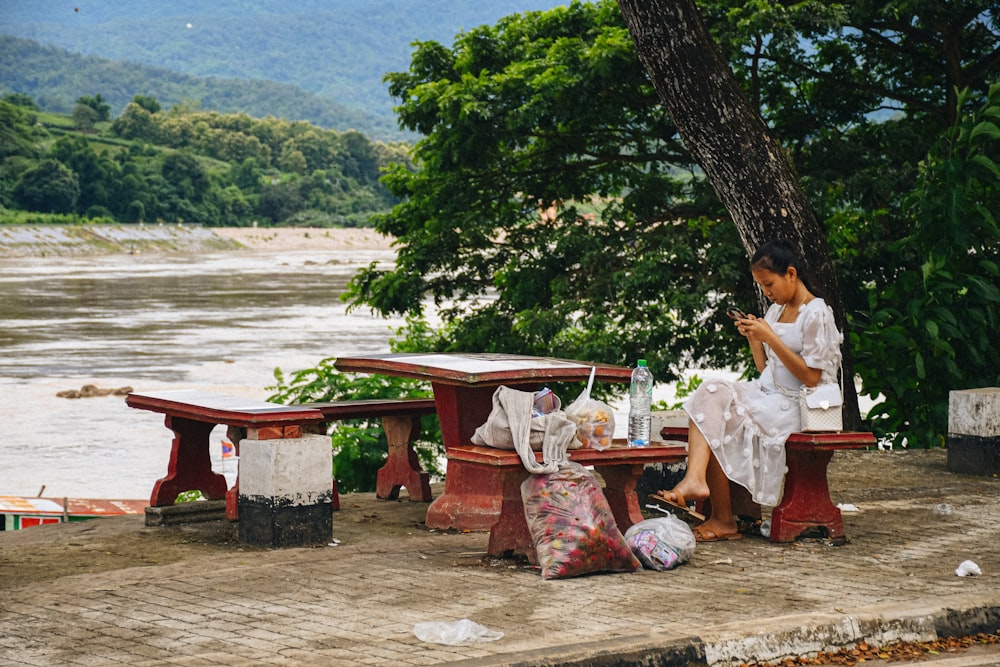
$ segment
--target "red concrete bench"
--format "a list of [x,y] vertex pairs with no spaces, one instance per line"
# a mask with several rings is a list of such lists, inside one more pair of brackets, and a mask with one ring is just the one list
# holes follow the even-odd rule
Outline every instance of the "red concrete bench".
[[[479,504],[485,512],[499,515],[490,529],[488,554],[498,556],[507,553],[527,554],[532,558],[532,541],[526,522],[520,487],[529,474],[516,451],[469,445],[450,448],[447,454],[449,461],[456,460],[466,463],[464,480],[468,488],[463,490],[464,501]],[[569,452],[570,459],[583,465],[592,466],[605,482],[604,493],[619,528],[623,532],[631,525],[643,519],[640,502],[635,491],[637,482],[647,463],[678,462],[686,460],[686,449],[682,446],[654,446],[642,448],[629,448],[621,446],[599,451],[595,449],[576,449]],[[491,473],[479,476],[475,475],[476,468]],[[536,458],[541,462],[542,454],[536,451]]]
[[[260,440],[300,437],[302,433],[325,433],[329,422],[346,419],[381,417],[389,445],[389,457],[377,477],[379,498],[396,498],[400,488],[405,486],[411,498],[427,502],[431,500],[428,474],[420,468],[412,443],[419,432],[419,417],[435,412],[433,399],[381,399],[346,401],[289,406],[196,390],[173,390],[169,391],[128,394],[125,402],[131,407],[166,414],[165,424],[174,434],[167,475],[155,483],[150,502],[153,507],[171,506],[182,491],[198,490],[209,500],[226,499],[226,516],[237,520],[238,480],[232,489],[227,489],[226,477],[212,471],[208,437],[216,425],[226,425],[237,447],[241,438]],[[333,483],[333,509],[340,508],[335,479]]]
[[[831,540],[842,542],[845,538],[841,511],[831,501],[827,477],[828,465],[835,451],[850,449],[869,449],[877,444],[872,432],[835,432],[813,433],[796,432],[790,435],[786,443],[786,461],[787,469],[781,501],[771,512],[770,540],[776,542],[791,542],[809,528],[822,528]],[[666,427],[661,430],[661,437],[666,441],[687,442],[688,431],[687,427]]]

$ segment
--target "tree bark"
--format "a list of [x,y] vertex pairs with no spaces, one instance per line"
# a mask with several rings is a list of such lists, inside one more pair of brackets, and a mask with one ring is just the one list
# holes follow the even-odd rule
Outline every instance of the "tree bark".
[[788,159],[756,110],[752,108],[704,25],[694,0],[618,0],[618,4],[637,48],[637,52],[661,100],[675,124],[686,147],[702,169],[736,225],[748,255],[767,240],[785,239],[798,248],[809,281],[832,307],[839,329],[844,332],[845,428],[858,428],[860,424],[857,396],[853,381],[853,363],[846,340],[845,306],[826,237]]

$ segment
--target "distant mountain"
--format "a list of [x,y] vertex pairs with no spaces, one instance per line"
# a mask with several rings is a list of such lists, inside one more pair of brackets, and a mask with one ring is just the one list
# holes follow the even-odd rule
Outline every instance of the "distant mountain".
[[[568,0],[298,0],[294,3],[259,0],[159,0],[81,0],[71,3],[40,2],[36,0],[2,0],[1,32],[85,55],[117,61],[130,85],[141,82],[141,71],[154,76],[164,88],[168,77],[156,70],[130,70],[125,63],[136,63],[199,77],[214,77],[197,83],[196,89],[208,91],[219,79],[259,80],[289,84],[339,105],[329,112],[337,114],[352,112],[359,118],[369,117],[370,127],[395,129],[391,100],[381,79],[387,72],[407,70],[414,41],[434,40],[450,46],[458,33],[483,24],[493,24],[502,16],[564,5]],[[84,73],[70,78],[77,90],[61,94],[71,97],[101,93],[107,100],[117,99],[118,91],[106,78],[91,79]],[[27,61],[17,84],[30,83],[35,73]],[[16,90],[41,97],[47,94],[48,84],[37,83],[32,90]],[[132,89],[128,94],[141,93],[159,97],[153,90]],[[5,75],[0,84],[11,88],[15,78]],[[289,88],[268,97],[299,94]],[[213,105],[202,97],[203,109]],[[361,120],[351,121],[357,130]],[[196,83],[187,78],[184,85]]]
[[255,117],[273,116],[290,120],[305,120],[322,127],[342,131],[354,129],[376,139],[387,140],[400,138],[399,130],[392,118],[349,108],[290,84],[263,80],[248,80],[193,76],[166,69],[81,55],[59,48],[41,45],[36,42],[8,36],[0,36],[0,92],[23,92],[34,98],[44,110],[69,114],[80,96],[100,93],[116,117],[136,93],[153,97],[166,108],[183,101],[199,102],[202,109],[225,113],[244,112]]

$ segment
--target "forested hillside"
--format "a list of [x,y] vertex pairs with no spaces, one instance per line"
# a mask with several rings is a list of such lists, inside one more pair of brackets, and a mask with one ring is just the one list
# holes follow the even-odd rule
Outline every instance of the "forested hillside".
[[151,96],[168,106],[181,102],[194,102],[202,108],[227,113],[244,112],[256,117],[270,116],[311,122],[323,127],[341,130],[355,129],[370,136],[383,139],[401,136],[392,118],[348,108],[329,99],[308,92],[292,84],[273,81],[193,76],[158,67],[77,54],[57,47],[45,46],[33,41],[0,35],[0,91],[23,93],[33,97],[42,109],[59,113],[71,113],[77,99],[82,96],[100,94],[110,106],[113,115],[118,115],[135,94]]
[[70,116],[42,112],[29,96],[14,94],[0,99],[0,223],[75,222],[82,218],[137,222],[146,221],[191,222],[208,225],[292,224],[306,226],[367,226],[370,214],[388,210],[396,201],[379,182],[381,169],[390,162],[406,163],[406,145],[374,143],[357,131],[337,132],[303,122],[200,111],[177,105],[166,111],[153,97],[139,96],[113,121],[101,95],[81,97]]
[[[0,92],[24,92],[39,101],[44,109],[69,113],[78,96],[102,94],[116,116],[134,94],[153,95],[166,107],[185,99],[200,101],[202,108],[306,120],[337,129],[354,128],[381,138],[399,138],[392,112],[393,103],[381,78],[388,72],[407,70],[415,40],[434,40],[450,46],[456,33],[484,24],[491,24],[504,15],[565,5],[565,0],[359,0],[348,3],[325,0],[303,0],[293,3],[275,3],[262,0],[175,0],[171,2],[101,0],[85,3],[55,3],[32,0],[5,0],[0,32],[111,61],[103,63],[89,59],[57,59],[57,52],[42,53],[22,42],[4,44]],[[127,62],[155,66],[157,70],[130,67]],[[27,47],[30,59],[12,47]],[[299,88],[283,87],[261,81],[290,84]],[[212,79],[192,79],[177,73]]]

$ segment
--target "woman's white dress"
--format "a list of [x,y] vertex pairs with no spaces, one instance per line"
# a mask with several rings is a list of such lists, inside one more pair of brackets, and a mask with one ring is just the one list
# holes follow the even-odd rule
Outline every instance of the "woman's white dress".
[[[704,436],[728,478],[749,490],[755,502],[770,506],[777,505],[786,468],[784,445],[788,435],[801,429],[798,394],[802,384],[765,344],[767,363],[759,378],[749,381],[706,380],[683,406],[690,418]],[[800,307],[797,319],[789,323],[777,322],[784,307],[773,303],[763,317],[785,344],[804,359],[808,366],[822,371],[821,383],[837,382],[841,363],[841,334],[836,327],[832,309],[821,298],[815,298]]]

